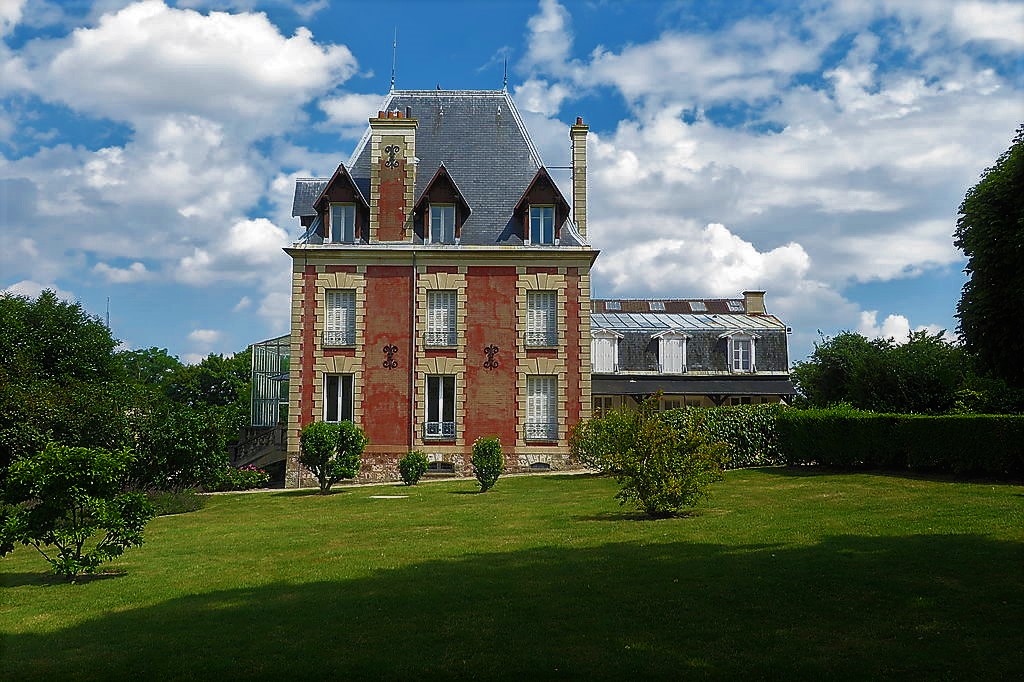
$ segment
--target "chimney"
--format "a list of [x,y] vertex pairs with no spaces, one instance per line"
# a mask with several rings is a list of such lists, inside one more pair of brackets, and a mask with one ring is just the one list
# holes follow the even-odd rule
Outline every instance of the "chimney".
[[411,108],[407,107],[403,110],[379,111],[376,116],[369,119],[371,131],[370,146],[370,210],[369,241],[374,243],[381,242],[411,242],[413,237],[413,214],[416,173],[416,138],[417,120],[411,117]]
[[587,232],[587,136],[589,128],[583,121],[582,117],[577,117],[575,124],[571,126],[570,131],[572,162],[572,188],[573,218],[580,233],[585,239]]
[[764,302],[765,291],[743,291],[744,301],[744,307],[747,314],[757,315],[761,315],[766,313]]

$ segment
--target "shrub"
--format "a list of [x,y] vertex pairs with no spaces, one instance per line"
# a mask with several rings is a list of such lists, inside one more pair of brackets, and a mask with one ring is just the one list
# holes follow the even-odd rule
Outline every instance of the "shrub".
[[401,477],[405,485],[415,485],[426,471],[428,466],[428,462],[426,456],[422,451],[416,450],[408,453],[399,460],[398,466]]
[[201,509],[204,505],[204,498],[194,489],[189,488],[181,491],[164,491],[154,490],[146,493],[147,498],[153,506],[157,516],[187,513]]
[[198,407],[169,403],[156,406],[143,412],[137,419],[138,434],[136,443],[137,459],[131,472],[136,486],[144,489],[181,490],[202,485],[210,487],[212,482],[217,481],[228,463],[221,415],[216,408]]
[[249,490],[268,487],[270,476],[266,471],[252,465],[248,465],[238,468],[228,465],[219,470],[212,476],[205,485],[207,489],[220,492]]
[[683,435],[693,430],[700,432],[711,442],[722,442],[728,445],[727,468],[735,468],[779,465],[786,461],[779,448],[776,425],[778,413],[786,408],[779,404],[762,404],[725,407],[687,407],[662,413],[661,418]]
[[315,422],[308,424],[302,431],[300,438],[300,454],[299,461],[311,471],[319,482],[320,494],[327,494],[333,484],[348,478],[354,478],[359,472],[362,454],[368,441],[362,430],[347,420],[339,423]]
[[879,414],[841,407],[825,410],[786,410],[777,418],[780,448],[790,464],[816,464],[843,468],[874,467],[1003,477],[1024,475],[1024,417],[1007,415],[958,415],[942,416]]
[[504,460],[500,441],[496,436],[479,438],[473,443],[472,464],[474,474],[481,486],[480,493],[486,492],[495,484],[504,469]]
[[571,434],[570,445],[577,460],[614,477],[621,487],[615,497],[623,504],[630,504],[653,517],[669,516],[707,496],[710,484],[722,479],[722,470],[726,447],[724,443],[710,441],[705,430],[695,424],[685,425],[685,430],[680,431],[656,413],[658,398],[647,399],[636,411],[619,411],[578,424]]
[[[153,506],[142,493],[123,492],[134,455],[128,450],[110,451],[99,448],[72,447],[51,443],[38,455],[18,460],[11,464],[0,510],[0,555],[9,553],[17,543],[34,546],[56,573],[73,582],[80,573],[93,573],[101,563],[121,555],[127,547],[142,545],[144,526],[154,515]],[[56,555],[45,547],[56,547]]]

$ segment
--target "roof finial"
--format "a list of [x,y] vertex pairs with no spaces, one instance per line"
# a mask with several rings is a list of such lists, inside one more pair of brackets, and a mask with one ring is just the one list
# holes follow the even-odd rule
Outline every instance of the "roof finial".
[[503,86],[502,90],[507,92],[507,84],[508,80],[507,75],[507,55],[503,58],[504,69],[503,82]]
[[397,24],[394,29],[393,48],[393,61],[391,74],[390,89],[393,92],[395,88],[395,77],[397,58]]

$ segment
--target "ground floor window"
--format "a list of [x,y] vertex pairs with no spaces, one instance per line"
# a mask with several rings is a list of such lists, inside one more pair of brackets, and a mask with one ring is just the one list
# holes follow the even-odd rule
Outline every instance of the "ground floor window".
[[605,416],[614,409],[614,396],[594,396],[592,399],[593,417],[603,417]]
[[324,421],[328,422],[353,421],[353,374],[343,375],[325,375],[324,382]]
[[748,405],[752,403],[752,398],[749,396],[734,396],[730,398],[730,405],[734,406],[739,405]]
[[424,439],[453,439],[456,433],[455,412],[455,376],[449,375],[427,376],[426,393],[426,418],[424,434]]
[[681,398],[663,398],[662,403],[662,410],[669,410],[682,408],[684,404],[684,400]]
[[527,440],[557,440],[558,436],[557,389],[557,377],[549,375],[527,377],[527,416],[525,436]]

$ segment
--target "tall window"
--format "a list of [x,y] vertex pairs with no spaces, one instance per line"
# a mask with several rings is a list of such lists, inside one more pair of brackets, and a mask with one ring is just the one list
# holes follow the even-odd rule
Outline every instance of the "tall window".
[[558,345],[557,320],[557,292],[551,291],[529,291],[527,295],[527,320],[526,345],[536,347],[552,347]]
[[344,375],[324,375],[324,421],[328,422],[353,421],[353,375],[348,374]]
[[548,375],[527,377],[527,416],[525,436],[527,440],[544,440],[549,441],[558,439],[557,386],[557,377]]
[[331,204],[330,209],[330,241],[336,243],[353,243],[355,240],[355,204],[342,204]]
[[326,307],[324,341],[324,346],[342,346],[355,345],[355,290],[327,290],[326,295]]
[[686,351],[686,341],[684,336],[680,334],[668,333],[659,337],[659,350],[660,372],[670,374],[680,374],[686,371],[685,355]]
[[617,337],[608,332],[595,332],[592,338],[592,372],[597,373],[612,373],[618,371],[617,364]]
[[457,314],[457,295],[455,290],[432,290],[427,292],[427,327],[425,337],[425,346],[457,346],[456,318]]
[[554,244],[554,206],[530,206],[530,242],[538,244]]
[[426,397],[426,419],[424,435],[424,439],[451,439],[455,437],[455,377],[450,375],[439,375],[435,376],[427,376]]
[[730,347],[731,369],[736,372],[750,372],[754,371],[753,340],[751,337],[740,336],[730,337]]
[[455,206],[452,204],[431,204],[430,209],[430,222],[429,226],[430,238],[430,243],[440,243],[451,244],[455,242]]

